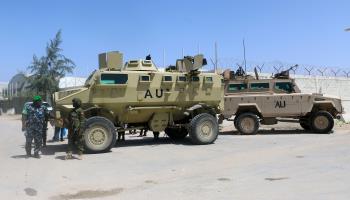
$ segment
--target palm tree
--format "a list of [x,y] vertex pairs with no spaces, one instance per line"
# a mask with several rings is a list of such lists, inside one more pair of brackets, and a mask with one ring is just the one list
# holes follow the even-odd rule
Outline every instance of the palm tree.
[[33,75],[30,78],[30,87],[35,93],[43,95],[46,100],[52,103],[51,94],[58,91],[59,86],[59,80],[64,77],[68,73],[72,73],[75,66],[74,62],[70,59],[66,57],[62,54],[62,50],[60,46],[62,42],[61,35],[61,29],[56,34],[54,39],[49,42],[46,47],[46,55],[39,58],[34,54],[32,64],[28,68]]

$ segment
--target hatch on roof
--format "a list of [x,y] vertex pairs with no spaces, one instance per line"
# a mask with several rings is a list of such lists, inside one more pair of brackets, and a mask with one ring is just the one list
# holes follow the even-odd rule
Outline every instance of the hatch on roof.
[[125,63],[124,70],[131,71],[158,71],[158,70],[155,65],[152,61],[153,60],[145,60],[139,59],[141,60],[131,60]]

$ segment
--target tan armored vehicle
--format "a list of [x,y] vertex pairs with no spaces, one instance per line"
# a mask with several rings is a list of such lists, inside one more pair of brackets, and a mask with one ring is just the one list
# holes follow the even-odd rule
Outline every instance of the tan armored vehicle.
[[294,122],[298,122],[304,129],[319,133],[329,133],[332,129],[334,125],[334,118],[339,118],[343,111],[340,98],[332,97],[320,94],[301,93],[294,80],[289,77],[289,70],[280,73],[269,79],[260,79],[255,70],[255,77],[247,75],[241,67],[235,72],[225,71],[224,74],[225,87],[224,106],[225,109],[221,115],[221,119],[225,118],[231,121],[233,116],[234,125],[239,132],[243,134],[255,134],[259,128],[259,124],[271,125],[275,124],[279,121]]
[[205,73],[200,71],[201,67],[207,63],[202,54],[194,57],[188,56],[178,60],[175,66],[171,66],[164,71],[159,71],[149,56],[144,60],[131,60],[123,64],[123,56],[119,51],[99,54],[99,70],[94,71],[87,80],[84,87],[78,89],[58,92],[54,94],[56,119],[66,118],[72,107],[72,98],[81,98],[87,122],[84,134],[86,149],[90,152],[107,152],[116,142],[116,132],[122,132],[135,129],[146,129],[156,132],[164,131],[170,138],[177,139],[184,138],[189,134],[191,141],[195,144],[207,144],[212,143],[216,140],[218,133],[218,125],[216,116],[223,108],[223,77],[215,73]]

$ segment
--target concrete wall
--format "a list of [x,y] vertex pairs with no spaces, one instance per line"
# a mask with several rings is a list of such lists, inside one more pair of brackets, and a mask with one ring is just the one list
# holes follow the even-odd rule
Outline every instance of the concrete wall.
[[86,80],[86,78],[76,77],[63,77],[65,78],[61,78],[59,82],[59,88],[62,89],[78,87],[83,86]]
[[345,120],[345,121],[350,122],[350,80],[349,78],[337,77],[321,77],[315,76],[317,77],[296,76],[295,78],[297,84],[303,92],[311,92],[316,93],[316,92],[325,94],[330,95],[338,96],[342,99],[342,103],[345,110],[345,114],[343,116]]

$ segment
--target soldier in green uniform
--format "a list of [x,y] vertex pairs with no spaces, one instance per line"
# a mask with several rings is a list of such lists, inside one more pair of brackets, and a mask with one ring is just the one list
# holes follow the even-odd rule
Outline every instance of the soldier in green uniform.
[[48,118],[48,112],[46,107],[42,105],[41,97],[39,96],[34,96],[32,104],[25,106],[22,113],[22,130],[26,130],[26,142],[25,146],[26,154],[27,156],[31,156],[32,141],[34,140],[34,157],[36,158],[40,158],[39,152],[41,151],[42,144],[43,130],[46,122]]
[[69,113],[69,117],[68,121],[69,125],[68,140],[68,149],[66,157],[66,159],[72,159],[72,150],[75,144],[76,143],[78,150],[78,159],[81,160],[84,149],[84,138],[83,131],[84,133],[85,123],[86,119],[85,118],[83,109],[81,107],[82,101],[78,98],[74,98],[72,101],[74,109]]

